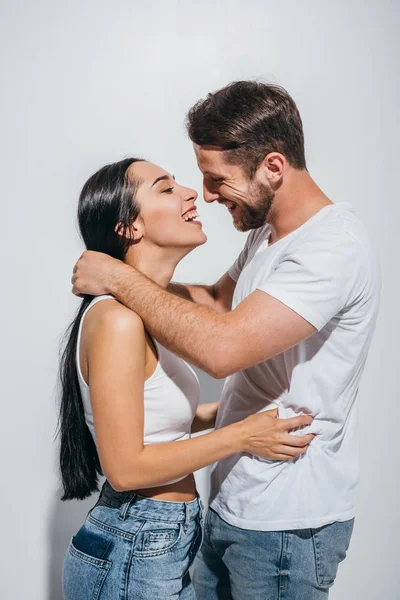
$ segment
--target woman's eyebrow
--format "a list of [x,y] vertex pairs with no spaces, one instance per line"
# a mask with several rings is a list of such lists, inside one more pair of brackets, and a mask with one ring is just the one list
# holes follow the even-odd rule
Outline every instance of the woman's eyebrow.
[[[157,183],[160,181],[165,180],[169,180],[171,176],[169,175],[164,175],[159,177],[153,182],[154,183],[150,186],[152,187]],[[172,177],[175,181],[175,177],[173,176]]]

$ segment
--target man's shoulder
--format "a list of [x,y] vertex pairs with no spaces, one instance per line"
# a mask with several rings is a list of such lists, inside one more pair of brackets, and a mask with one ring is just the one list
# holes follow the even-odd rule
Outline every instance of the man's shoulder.
[[358,252],[366,251],[371,252],[373,245],[372,238],[365,225],[358,217],[353,210],[350,204],[346,203],[339,203],[332,205],[323,218],[310,223],[310,227],[306,228],[294,241],[292,249],[296,246],[300,248],[305,244],[314,245],[317,250],[318,245],[322,249],[330,246],[340,253],[340,250],[352,246],[354,251]]

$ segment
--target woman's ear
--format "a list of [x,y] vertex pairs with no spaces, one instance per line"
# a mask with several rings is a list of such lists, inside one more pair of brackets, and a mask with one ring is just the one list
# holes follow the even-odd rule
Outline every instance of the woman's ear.
[[144,234],[143,225],[142,221],[138,218],[131,224],[129,228],[125,228],[123,223],[120,222],[115,225],[114,231],[119,235],[126,237],[127,239],[131,239],[133,243],[139,242],[142,238]]

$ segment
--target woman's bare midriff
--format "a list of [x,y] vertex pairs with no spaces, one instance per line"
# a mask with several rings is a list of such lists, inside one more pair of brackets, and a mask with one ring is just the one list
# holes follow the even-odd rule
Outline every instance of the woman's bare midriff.
[[193,474],[190,474],[182,480],[172,484],[156,487],[132,490],[139,495],[160,500],[180,502],[189,502],[196,497],[196,486]]

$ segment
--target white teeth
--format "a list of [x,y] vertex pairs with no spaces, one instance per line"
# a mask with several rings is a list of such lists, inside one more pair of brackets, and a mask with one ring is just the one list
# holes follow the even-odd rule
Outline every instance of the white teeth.
[[186,213],[183,217],[186,223],[187,222],[194,219],[199,216],[197,211],[196,210],[192,210],[192,211]]

